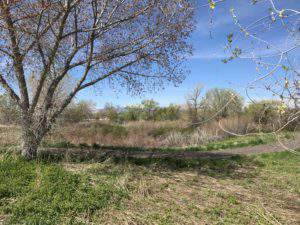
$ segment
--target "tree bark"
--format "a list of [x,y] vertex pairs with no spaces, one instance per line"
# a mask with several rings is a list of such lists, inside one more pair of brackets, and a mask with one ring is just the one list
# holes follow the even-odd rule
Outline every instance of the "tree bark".
[[32,159],[36,158],[37,154],[38,147],[42,139],[40,134],[38,135],[37,136],[38,132],[32,127],[31,121],[27,119],[23,119],[22,122],[22,152],[21,152],[23,157],[28,160],[32,160]]

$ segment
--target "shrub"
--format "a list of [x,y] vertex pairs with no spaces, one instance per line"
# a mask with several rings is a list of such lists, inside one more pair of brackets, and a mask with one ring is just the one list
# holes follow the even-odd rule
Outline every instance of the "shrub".
[[182,146],[186,145],[187,141],[189,138],[189,136],[180,132],[175,132],[177,131],[173,132],[172,132],[165,138],[164,143],[165,145],[170,146]]
[[137,121],[141,119],[142,110],[140,106],[126,106],[122,112],[120,116],[123,121]]
[[111,136],[119,138],[126,137],[128,134],[128,132],[126,128],[122,126],[118,125],[112,125],[106,124],[104,125],[103,125],[101,129],[104,136],[109,135],[113,135]]
[[254,103],[252,103],[247,107],[246,112],[253,120],[255,123],[259,125],[259,129],[263,131],[272,131],[277,129],[281,127],[284,123],[284,117],[288,114],[286,113],[280,113],[279,109],[282,104],[280,101],[270,100],[262,100],[262,101]]
[[85,120],[93,118],[93,115],[94,107],[93,103],[86,101],[81,101],[77,103],[73,103],[66,108],[61,117],[61,121],[63,122],[72,123],[76,123],[81,122]]

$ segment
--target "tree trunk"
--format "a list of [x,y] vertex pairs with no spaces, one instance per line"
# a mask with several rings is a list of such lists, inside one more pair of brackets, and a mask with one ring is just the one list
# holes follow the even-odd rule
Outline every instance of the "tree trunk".
[[31,160],[35,158],[36,158],[37,154],[37,150],[40,142],[34,135],[29,133],[30,132],[26,132],[22,134],[22,156],[26,159]]
[[42,138],[40,137],[42,137],[36,129],[35,131],[33,127],[32,126],[31,121],[27,119],[23,119],[22,124],[22,155],[25,159],[30,160],[36,158],[37,154],[37,150]]

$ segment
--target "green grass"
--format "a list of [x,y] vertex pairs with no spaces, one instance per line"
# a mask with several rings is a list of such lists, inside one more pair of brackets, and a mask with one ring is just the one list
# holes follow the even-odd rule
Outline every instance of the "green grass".
[[100,132],[102,132],[103,136],[110,135],[116,138],[124,138],[128,135],[128,131],[125,127],[120,125],[104,124],[100,124],[94,123],[96,124],[92,124],[90,127],[84,128],[87,130],[85,131],[92,134],[90,135]]
[[249,157],[236,157],[229,159],[200,159],[196,160],[162,159],[133,159],[129,160],[121,159],[110,160],[100,163],[52,163],[37,160],[29,162],[8,154],[0,154],[0,221],[4,218],[7,224],[127,224],[243,224],[271,224],[275,223],[296,224],[296,216],[300,206],[296,204],[300,199],[300,182],[299,153],[280,152],[263,154]]
[[82,174],[74,174],[67,171],[57,164],[53,164],[37,162],[27,162],[20,159],[15,160],[10,157],[5,157],[0,164],[0,213],[11,215],[7,222],[10,224],[57,224],[63,221],[70,223],[75,223],[77,215],[82,214],[84,218],[92,215],[95,211],[100,210],[108,206],[113,198],[115,203],[125,195],[125,191],[121,189],[116,188],[112,183],[108,182],[95,186],[91,185],[90,176]]

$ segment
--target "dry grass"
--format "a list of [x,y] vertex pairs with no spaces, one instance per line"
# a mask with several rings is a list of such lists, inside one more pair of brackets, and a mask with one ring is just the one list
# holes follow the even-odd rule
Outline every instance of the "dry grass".
[[[155,137],[151,136],[151,131],[161,128],[165,128],[169,130],[178,130],[183,128],[186,124],[180,121],[166,121],[162,122],[142,121],[138,121],[136,122],[129,122],[121,125],[111,124],[106,122],[104,123],[83,123],[68,125],[61,127],[57,127],[47,138],[47,142],[54,143],[68,141],[75,144],[84,143],[90,144],[97,143],[102,145],[115,146],[122,146],[145,147],[159,147],[163,145],[163,137]],[[116,131],[113,131],[109,133],[103,131],[103,129],[108,126],[112,126],[116,127]],[[117,129],[121,130],[119,133]]]
[[[54,143],[67,141],[75,144],[84,143],[91,144],[96,143],[101,145],[112,146],[148,147],[165,147],[178,146],[182,147],[199,145],[233,136],[232,135],[223,131],[222,130],[217,122],[213,122],[202,124],[198,129],[193,129],[184,121],[136,121],[134,122],[128,122],[121,125],[116,124],[112,124],[108,122],[100,122],[82,123],[69,125],[58,127],[47,137],[47,142]],[[238,118],[223,119],[221,122],[222,126],[228,131],[239,134],[244,134],[252,130],[253,125],[249,119],[245,117]],[[109,133],[107,128],[112,129]]]
[[[122,124],[116,124],[108,122],[89,122],[56,126],[45,138],[45,143],[52,144],[67,142],[77,145],[83,143],[90,145],[95,143],[104,146],[142,147],[152,148],[167,147],[184,147],[197,146],[225,139],[234,136],[230,133],[239,134],[246,134],[250,132],[255,132],[255,127],[249,118],[245,117],[232,118],[224,119],[220,121],[222,128],[219,126],[219,122],[214,121],[202,124],[198,128],[194,129],[188,125],[188,123],[184,121],[141,121],[129,122]],[[17,126],[0,126],[0,146],[20,145],[20,128]],[[225,132],[223,129],[230,132]]]
[[[22,220],[27,224],[49,224],[49,220],[54,221],[60,221],[59,224],[109,224],[113,225],[134,224],[259,224],[296,224],[300,222],[299,216],[300,186],[299,155],[288,152],[280,152],[248,157],[241,157],[229,159],[203,159],[199,161],[186,160],[184,164],[166,160],[154,160],[150,162],[146,159],[118,160],[109,159],[100,163],[42,163],[38,161],[26,162],[12,157],[0,162],[1,169],[0,184],[0,221],[5,219],[13,224],[18,224]],[[18,194],[9,195],[11,190]],[[54,214],[56,219],[51,219]]]
[[[271,161],[266,164],[267,166],[263,168],[253,165],[239,168],[236,172],[237,176],[230,178],[226,176],[209,175],[204,167],[204,171],[186,170],[181,171],[171,170],[157,169],[157,167],[147,167],[128,164],[119,165],[108,163],[100,164],[96,164],[83,171],[93,177],[93,183],[98,184],[111,179],[112,174],[114,177],[114,185],[127,189],[130,194],[119,206],[112,205],[102,212],[97,213],[92,219],[97,224],[215,224],[295,224],[300,221],[297,213],[300,208],[296,203],[300,198],[297,189],[297,185],[293,186],[299,179],[299,174],[295,174],[286,173],[286,169],[292,165],[286,165],[282,167],[284,172],[276,170]],[[242,177],[238,176],[239,172],[247,175]],[[270,175],[270,168],[272,172]]]
[[0,125],[0,146],[4,146],[19,145],[20,141],[21,134],[20,131],[20,127],[16,126],[2,125]]

